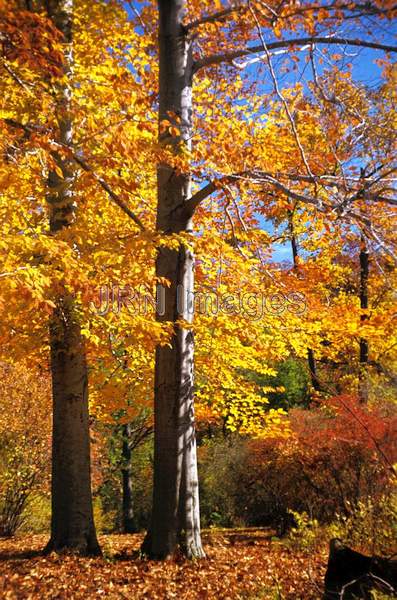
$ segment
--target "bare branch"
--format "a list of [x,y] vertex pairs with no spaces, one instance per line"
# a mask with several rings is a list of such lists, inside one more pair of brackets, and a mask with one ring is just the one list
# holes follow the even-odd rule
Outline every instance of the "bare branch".
[[334,11],[332,10],[342,11],[346,11],[345,18],[355,18],[369,16],[390,15],[390,17],[393,15],[397,8],[397,4],[382,9],[380,6],[374,6],[372,2],[355,3],[354,5],[350,2],[343,3],[338,1],[339,2],[332,2],[329,4],[318,3],[317,5],[299,6],[296,10],[283,14],[283,19],[287,19],[299,15],[306,13],[315,13],[321,10]]
[[[251,65],[262,61],[264,56],[260,55],[249,59],[243,62],[238,62],[232,59],[231,63],[236,69],[242,70]],[[273,52],[269,52],[270,57],[277,56],[287,54],[289,51],[288,47],[284,49],[278,50]],[[308,44],[296,49],[302,52],[312,47]]]
[[315,206],[321,213],[330,210],[339,211],[343,209],[347,210],[364,193],[369,201],[386,203],[392,206],[397,205],[397,198],[385,196],[369,189],[373,185],[382,181],[388,181],[387,176],[396,169],[394,168],[385,173],[385,179],[380,177],[376,179],[366,178],[367,185],[366,190],[354,188],[349,190],[352,195],[345,195],[333,204],[326,203],[315,196],[311,196],[292,190],[287,184],[282,182],[283,179],[292,182],[316,184],[320,185],[324,188],[333,188],[337,186],[339,181],[344,183],[348,180],[353,185],[359,183],[360,179],[355,177],[339,178],[333,175],[323,175],[319,176],[288,173],[280,173],[276,176],[268,172],[257,170],[248,170],[243,172],[223,176],[207,184],[184,203],[183,208],[189,217],[193,216],[196,208],[214,192],[223,188],[228,184],[239,181],[245,181],[252,184],[259,185],[267,184],[271,185],[289,197],[301,202]]
[[289,106],[285,98],[280,89],[269,51],[264,39],[257,16],[251,6],[250,11],[255,21],[258,32],[266,58],[276,94],[282,103],[291,126],[293,134],[295,140],[305,168],[309,176],[314,183],[316,195],[317,197],[317,189],[311,169],[302,144],[298,132],[294,118],[289,108]]
[[[268,51],[276,49],[299,47],[314,44],[326,45],[330,44],[335,45],[344,45],[375,49],[393,53],[397,53],[397,46],[388,45],[364,40],[338,37],[324,36],[315,36],[303,38],[295,38],[287,40],[280,40],[271,42],[266,44]],[[193,70],[195,73],[201,68],[224,63],[231,63],[236,59],[265,51],[262,44],[248,48],[215,54],[202,58],[194,63]]]
[[14,275],[19,271],[28,269],[27,265],[22,267],[19,267],[14,270],[15,271],[10,272],[6,272],[0,273],[0,278],[5,277],[9,277]]
[[141,231],[145,231],[145,227],[142,222],[139,218],[127,205],[118,194],[113,191],[109,185],[104,179],[94,172],[92,168],[82,159],[73,153],[72,156],[73,160],[85,171],[91,174],[93,177],[106,192],[119,208],[128,216],[132,219],[134,223],[138,226]]
[[283,184],[270,174],[260,171],[247,171],[239,174],[233,174],[224,176],[215,181],[211,182],[200,190],[184,203],[184,210],[186,210],[188,215],[192,216],[198,206],[217,189],[222,189],[223,185],[235,181],[246,181],[255,184],[260,184],[269,183],[290,197],[302,202],[314,205],[324,213],[324,209],[319,205],[321,204],[318,199],[314,198],[295,192]]
[[147,28],[140,14],[135,5],[131,0],[127,0],[127,2],[132,12],[134,13],[138,20],[141,26],[145,33],[148,33]]
[[290,189],[289,187],[283,184],[278,180],[274,177],[269,174],[261,173],[256,173],[258,174],[253,173],[253,178],[256,175],[256,179],[252,179],[253,182],[259,184],[268,183],[272,185],[278,189],[289,197],[301,202],[315,206],[320,212],[326,212],[327,207],[331,211],[333,207],[328,205],[324,205],[324,202],[314,197],[308,196]]
[[247,8],[242,4],[235,4],[226,9],[217,12],[197,19],[185,25],[185,30],[191,30],[201,25],[208,23],[212,23],[223,20],[230,15],[235,12],[239,12]]
[[21,79],[9,65],[4,58],[3,60],[2,58],[2,64],[4,68],[9,74],[16,83],[31,95],[33,94],[32,90],[28,87],[28,84]]

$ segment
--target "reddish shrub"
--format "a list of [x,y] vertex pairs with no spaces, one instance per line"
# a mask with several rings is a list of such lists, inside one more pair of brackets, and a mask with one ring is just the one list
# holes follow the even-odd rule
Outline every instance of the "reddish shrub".
[[246,494],[242,508],[247,520],[255,524],[271,524],[289,509],[300,512],[305,511],[312,517],[324,522],[332,521],[336,513],[348,516],[359,501],[369,498],[375,500],[387,491],[394,462],[397,458],[397,417],[395,408],[389,404],[380,403],[374,407],[361,406],[356,398],[349,396],[339,396],[329,400],[320,407],[309,410],[295,409],[289,412],[293,434],[289,439],[276,439],[254,440],[248,443],[247,463],[243,475]]

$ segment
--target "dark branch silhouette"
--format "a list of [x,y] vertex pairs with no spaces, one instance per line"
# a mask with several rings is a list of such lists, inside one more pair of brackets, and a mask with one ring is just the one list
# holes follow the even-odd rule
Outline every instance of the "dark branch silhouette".
[[[375,49],[393,53],[397,53],[397,46],[368,41],[364,40],[339,37],[321,36],[311,36],[313,37],[296,38],[285,40],[281,40],[270,42],[266,44],[267,50],[270,51],[277,49],[281,49],[305,46],[315,44],[326,45],[330,44],[352,46]],[[195,62],[194,67],[194,72],[197,72],[201,68],[224,63],[230,63],[239,58],[264,52],[263,43],[252,47],[210,55]]]

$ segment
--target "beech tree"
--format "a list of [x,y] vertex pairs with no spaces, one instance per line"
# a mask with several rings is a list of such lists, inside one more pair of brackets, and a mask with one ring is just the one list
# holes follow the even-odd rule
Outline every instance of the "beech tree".
[[[68,550],[84,554],[100,554],[94,526],[90,474],[90,445],[88,415],[88,379],[86,357],[79,310],[70,291],[60,282],[52,300],[47,305],[49,316],[49,338],[53,404],[52,464],[52,504],[51,537],[46,548],[46,552]],[[14,81],[31,95],[31,88],[15,74],[7,61],[31,53],[27,61],[32,67],[40,70],[42,94],[51,96],[55,122],[53,144],[47,156],[46,175],[42,184],[48,209],[48,237],[55,245],[67,230],[72,240],[76,216],[76,200],[73,186],[75,175],[75,163],[65,153],[73,152],[73,117],[72,113],[73,63],[73,0],[51,0],[47,2],[17,2],[8,13],[3,13],[5,27],[3,64]],[[9,126],[23,131],[26,139],[33,135],[32,125],[10,120]],[[37,264],[43,263],[44,256],[38,253],[33,256]],[[28,47],[20,47],[21,37]]]
[[[160,249],[156,264],[156,275],[169,280],[170,284],[164,291],[164,314],[158,315],[160,319],[174,323],[176,328],[169,345],[156,348],[155,395],[155,442],[153,512],[149,531],[143,545],[143,551],[156,558],[165,558],[172,554],[178,542],[182,543],[188,556],[195,557],[205,556],[201,544],[196,447],[194,423],[193,388],[193,332],[177,323],[180,319],[191,322],[189,297],[193,292],[193,252],[184,244],[177,249]],[[166,120],[170,113],[176,115],[180,124],[180,138],[167,131],[160,135],[160,141],[173,147],[177,153],[181,141],[190,150],[192,131],[192,92],[193,62],[191,41],[185,33],[182,25],[184,2],[171,2],[161,1],[159,5],[159,121]],[[162,232],[170,234],[188,233],[192,231],[191,217],[193,212],[187,203],[191,200],[191,181],[189,173],[176,173],[172,164],[158,164],[158,201],[156,226]]]
[[[200,70],[227,63],[234,64],[237,59],[261,53],[268,67],[278,98],[284,106],[301,158],[301,170],[289,177],[296,180],[305,178],[314,195],[298,193],[281,181],[276,172],[267,173],[248,169],[239,173],[231,173],[191,194],[191,174],[171,163],[161,162],[158,166],[157,230],[167,234],[191,233],[193,215],[202,202],[219,187],[242,177],[273,187],[290,198],[313,204],[322,211],[322,200],[318,188],[321,183],[314,173],[301,143],[294,118],[280,89],[272,61],[272,51],[277,49],[310,48],[320,44],[366,47],[387,51],[396,51],[395,47],[368,39],[334,35],[333,29],[342,24],[345,18],[354,18],[357,22],[368,14],[382,17],[388,14],[383,2],[360,5],[335,2],[325,6],[310,2],[304,4],[292,2],[271,5],[261,2],[234,4],[229,6],[218,4],[219,11],[200,15],[201,7],[189,7],[184,0],[159,1],[159,102],[160,144],[171,147],[175,154],[191,149],[193,114],[193,78]],[[203,557],[200,535],[198,489],[193,399],[193,333],[183,324],[191,322],[189,299],[193,292],[193,258],[191,248],[182,243],[177,249],[160,249],[156,265],[157,276],[169,280],[169,286],[164,289],[164,311],[157,318],[172,322],[175,326],[170,345],[158,347],[156,351],[155,404],[155,454],[153,511],[151,524],[142,549],[152,557],[164,558],[172,554],[179,540],[188,556]],[[274,42],[264,41],[270,29],[280,39]],[[249,48],[245,45],[258,36],[260,43]],[[354,197],[342,199],[350,210]],[[162,122],[171,124],[161,133]],[[194,47],[200,48],[198,57]],[[317,32],[326,29],[326,34]],[[297,37],[288,37],[297,32]]]
[[[88,409],[88,378],[86,358],[79,313],[72,296],[65,291],[58,297],[53,313],[50,318],[50,339],[53,406],[52,463],[52,503],[51,536],[45,551],[69,549],[84,554],[100,554],[94,525],[91,489],[89,424]],[[56,140],[61,147],[73,149],[73,120],[71,109],[73,54],[73,0],[51,0],[44,3],[47,14],[60,34],[64,57],[60,83],[55,82],[56,110],[58,133]],[[56,236],[59,231],[73,226],[76,215],[76,206],[73,188],[74,162],[54,151],[52,155],[54,164],[48,175],[48,191],[47,200],[50,206],[49,214],[51,235]]]

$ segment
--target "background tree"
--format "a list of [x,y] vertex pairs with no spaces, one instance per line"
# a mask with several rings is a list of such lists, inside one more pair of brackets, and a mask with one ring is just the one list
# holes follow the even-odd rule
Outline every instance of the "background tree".
[[[330,10],[320,11],[317,5],[307,4],[303,13],[300,7],[291,6],[275,9],[259,2],[254,5],[231,7],[208,16],[194,18],[194,9],[185,17],[186,4],[180,0],[170,3],[159,2],[159,107],[160,141],[166,146],[171,146],[173,152],[190,151],[192,134],[192,91],[193,75],[201,69],[234,62],[239,57],[262,52],[268,65],[275,92],[285,112],[296,146],[300,163],[297,177],[313,188],[313,197],[292,191],[274,175],[274,168],[270,174],[251,165],[238,169],[239,159],[233,166],[236,172],[223,176],[223,183],[243,177],[273,186],[290,197],[302,199],[321,210],[323,201],[318,190],[319,183],[313,161],[308,159],[295,122],[285,98],[280,91],[270,54],[273,49],[322,44],[344,43],[388,50],[394,48],[365,39],[355,40],[316,34],[316,21],[319,13],[321,27],[338,26],[354,7],[349,6],[346,13],[335,3]],[[170,281],[165,290],[165,310],[158,318],[176,324],[170,347],[157,348],[155,392],[155,443],[154,502],[152,524],[142,549],[152,556],[163,558],[173,552],[180,532],[184,532],[182,543],[188,555],[201,556],[202,552],[199,536],[198,498],[193,416],[193,339],[191,331],[184,329],[178,321],[191,322],[187,299],[193,290],[193,260],[190,248],[184,243],[174,250],[160,250],[157,262],[157,275]],[[192,232],[191,218],[196,209],[217,188],[213,182],[192,196],[190,189],[191,172],[168,159],[158,166],[158,189],[157,228],[166,233]],[[192,30],[200,41],[200,50],[205,46],[204,57],[195,59]],[[281,41],[266,44],[263,31],[273,30]],[[282,29],[304,34],[301,38],[282,39]],[[260,44],[249,49],[240,46],[259,36]],[[178,289],[182,290],[183,300],[182,307],[177,301]],[[359,24],[367,9],[361,13],[361,9],[355,20]],[[236,49],[229,45],[241,35]],[[218,37],[212,36],[211,25],[217,30]],[[386,14],[378,8],[374,12],[382,17]],[[250,163],[245,153],[244,164]],[[200,26],[204,31],[200,37]]]
[[[88,411],[88,378],[85,349],[78,310],[71,295],[65,290],[59,292],[50,321],[50,343],[53,401],[52,472],[52,506],[51,537],[45,551],[69,549],[85,554],[98,554],[100,551],[96,536],[92,509]],[[57,128],[55,139],[60,149],[73,149],[73,122],[71,102],[72,91],[73,39],[73,0],[52,0],[37,6],[37,10],[44,10],[58,32],[63,49],[63,60],[58,79],[52,80]],[[73,189],[74,163],[59,150],[52,150],[50,157],[53,163],[49,165],[47,201],[49,205],[49,232],[53,237],[66,228],[71,228],[76,217],[76,207]]]

